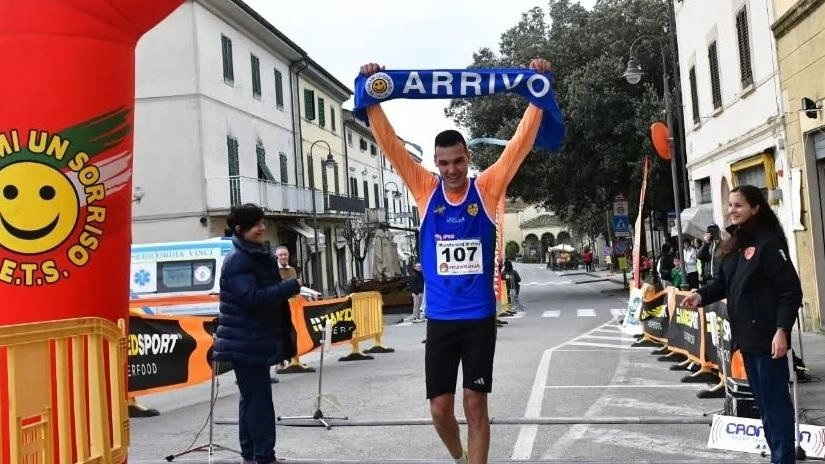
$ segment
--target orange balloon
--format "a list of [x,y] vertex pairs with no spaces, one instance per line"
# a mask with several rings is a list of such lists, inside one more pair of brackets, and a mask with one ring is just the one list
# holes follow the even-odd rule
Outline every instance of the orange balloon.
[[652,143],[657,154],[664,160],[671,160],[671,155],[668,137],[668,128],[666,124],[660,121],[657,121],[651,125],[650,130]]

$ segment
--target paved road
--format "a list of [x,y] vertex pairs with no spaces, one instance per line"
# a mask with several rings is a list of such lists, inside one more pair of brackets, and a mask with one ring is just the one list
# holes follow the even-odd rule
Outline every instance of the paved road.
[[[671,364],[658,362],[648,348],[631,348],[632,339],[620,333],[616,318],[626,305],[627,295],[615,281],[575,283],[594,279],[582,273],[561,275],[537,265],[516,265],[522,277],[521,303],[526,310],[499,331],[491,409],[493,418],[582,417],[590,420],[607,417],[634,418],[641,416],[683,416],[695,421],[706,411],[721,407],[722,399],[700,400],[694,394],[704,387],[678,382],[684,374],[668,370]],[[767,462],[757,457],[707,449],[708,425],[513,425],[493,425],[490,461],[571,462]],[[323,412],[328,416],[345,415],[355,421],[387,421],[428,418],[428,404],[424,398],[423,361],[425,324],[399,323],[400,316],[388,316],[384,343],[396,349],[396,353],[377,355],[373,361],[337,362],[348,350],[336,346],[325,360]],[[368,427],[336,427],[329,431],[319,427],[278,427],[278,454],[296,462],[451,462],[430,425]],[[206,444],[207,430],[194,438],[207,419],[209,408],[209,385],[202,385],[181,391],[141,398],[142,404],[162,410],[161,417],[133,419],[130,463],[164,462],[163,457],[187,448],[191,443]],[[281,383],[273,387],[278,415],[306,415],[314,413],[318,374],[280,375]],[[222,376],[214,409],[217,420],[231,420],[237,416],[237,390],[231,373]],[[236,426],[215,425],[215,443],[237,447]],[[203,452],[179,457],[176,462],[206,462]],[[239,458],[228,452],[218,452],[221,462],[239,462]],[[302,359],[309,364],[318,367],[318,354],[314,353]]]

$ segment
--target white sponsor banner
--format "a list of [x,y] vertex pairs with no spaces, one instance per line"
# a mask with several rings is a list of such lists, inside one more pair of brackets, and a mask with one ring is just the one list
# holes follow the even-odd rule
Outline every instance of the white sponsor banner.
[[632,335],[643,334],[643,328],[640,320],[640,316],[643,305],[643,290],[635,288],[631,286],[629,299],[628,300],[628,307],[622,325],[622,331],[627,334]]
[[[756,419],[719,415],[714,415],[707,446],[711,448],[759,454],[763,452],[769,453],[770,451],[764,437],[764,431],[761,420]],[[825,458],[825,427],[803,424],[799,425],[799,442],[809,457]]]

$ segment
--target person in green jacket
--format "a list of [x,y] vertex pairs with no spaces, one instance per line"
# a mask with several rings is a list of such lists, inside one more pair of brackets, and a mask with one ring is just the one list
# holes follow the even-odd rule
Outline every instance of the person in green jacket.
[[681,287],[682,279],[682,275],[680,269],[680,258],[674,258],[674,266],[671,272],[671,279],[673,286],[680,290]]

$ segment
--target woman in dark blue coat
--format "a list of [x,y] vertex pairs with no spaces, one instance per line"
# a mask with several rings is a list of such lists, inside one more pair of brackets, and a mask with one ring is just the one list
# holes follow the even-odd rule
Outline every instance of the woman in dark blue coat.
[[270,366],[292,357],[296,352],[296,335],[291,320],[288,299],[299,293],[300,285],[296,279],[281,281],[275,257],[265,243],[264,211],[254,204],[245,204],[232,209],[227,220],[235,249],[225,258],[220,277],[220,313],[213,355],[214,360],[232,362],[240,392],[239,411],[239,438],[244,464],[271,464],[281,462],[275,459],[275,417],[269,371]]
[[794,410],[789,391],[789,367],[786,354],[790,346],[791,334],[802,298],[801,284],[797,273],[790,260],[786,239],[780,223],[759,189],[750,185],[741,185],[730,191],[728,211],[732,226],[727,229],[732,236],[721,245],[721,266],[713,281],[686,298],[682,304],[688,308],[710,303],[726,298],[731,327],[733,343],[741,350],[748,379],[760,412],[766,439],[771,451],[771,464],[791,464],[795,462]]

